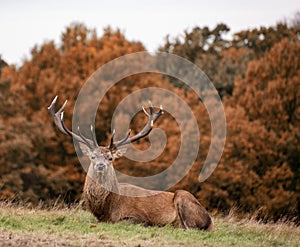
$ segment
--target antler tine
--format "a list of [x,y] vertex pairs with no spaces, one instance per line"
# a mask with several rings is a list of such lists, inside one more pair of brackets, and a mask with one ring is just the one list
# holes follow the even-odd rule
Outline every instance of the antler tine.
[[147,117],[151,117],[150,116],[146,110],[145,109],[143,105],[142,108],[142,109],[144,113]]
[[154,108],[151,102],[149,101],[150,107],[149,105],[150,113],[150,114],[146,111],[144,107],[142,105],[142,108],[145,114],[148,118],[148,122],[140,132],[136,135],[132,137],[130,137],[130,130],[127,134],[122,140],[115,142],[113,142],[113,137],[111,140],[109,148],[114,148],[131,143],[136,141],[146,136],[151,132],[153,125],[153,124],[159,117],[159,116],[163,114],[163,110],[161,105],[159,111],[155,112]]
[[151,116],[154,112],[154,108],[151,101],[149,101],[149,104],[150,106],[149,107]]
[[112,149],[115,147],[114,144],[114,139],[113,141],[115,133],[115,129],[113,129],[112,136],[111,136],[109,148]]
[[96,138],[96,134],[95,136],[93,125],[90,126],[92,127],[90,127],[93,140],[95,146],[99,146],[98,145]]
[[67,99],[64,103],[56,113],[55,112],[55,107],[58,97],[56,95],[52,102],[48,108],[49,114],[53,117],[55,125],[59,128],[60,131],[71,136],[78,141],[83,143],[87,145],[91,148],[93,148],[97,147],[93,141],[83,136],[80,132],[79,128],[78,126],[79,135],[76,134],[67,128],[63,120],[63,111],[67,103]]
[[63,110],[67,103],[67,99],[64,103],[59,110],[55,113],[55,107],[58,97],[59,96],[55,96],[55,97],[52,102],[48,108],[48,110],[50,114],[53,118],[56,125],[62,133],[69,134],[64,127],[63,122]]
[[[127,141],[130,136],[131,132],[131,129],[129,129],[125,137],[116,143],[113,142],[113,138],[115,134],[115,129],[114,131],[111,139],[109,148],[111,149],[115,148],[122,145],[118,145],[118,143],[123,143]],[[124,143],[123,145],[125,145]]]
[[91,144],[91,140],[87,138],[81,133],[80,128],[79,126],[77,127],[79,136],[84,140],[84,143],[89,144],[87,145],[91,148],[95,146],[95,147],[98,145],[95,145],[94,141],[92,146]]

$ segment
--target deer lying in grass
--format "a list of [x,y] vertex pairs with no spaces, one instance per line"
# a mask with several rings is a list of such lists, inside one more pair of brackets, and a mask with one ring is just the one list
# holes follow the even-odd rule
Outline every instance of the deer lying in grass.
[[[115,142],[113,133],[108,147],[98,146],[96,139],[93,134],[92,140],[82,135],[78,127],[78,134],[71,131],[65,126],[63,119],[63,110],[67,101],[63,105],[55,114],[55,107],[57,96],[48,108],[50,114],[53,118],[56,125],[62,132],[71,136],[78,141],[82,152],[89,157],[90,163],[84,186],[83,194],[83,198],[88,209],[99,221],[112,222],[118,222],[126,220],[139,224],[163,226],[168,225],[186,229],[193,228],[207,230],[213,230],[213,223],[211,218],[206,210],[192,194],[183,190],[178,190],[174,193],[168,192],[160,192],[148,190],[132,185],[118,183],[113,164],[113,162],[116,158],[121,157],[125,150],[118,147],[134,142],[148,135],[152,129],[153,124],[158,117],[163,113],[162,108],[156,112],[151,104],[150,107],[150,114],[143,108],[148,120],[148,124],[136,135],[130,138],[130,130],[125,138],[119,141]],[[136,197],[123,196],[126,191],[130,191]]]

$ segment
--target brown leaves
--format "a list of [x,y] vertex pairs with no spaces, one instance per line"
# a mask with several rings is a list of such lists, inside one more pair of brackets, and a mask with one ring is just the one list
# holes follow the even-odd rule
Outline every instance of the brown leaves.
[[[193,61],[207,73],[224,98],[227,123],[227,142],[220,162],[211,177],[199,185],[198,178],[211,142],[211,128],[208,114],[196,95],[173,79],[154,73],[139,74],[125,78],[107,92],[100,105],[96,119],[96,134],[100,144],[107,145],[107,139],[110,135],[111,117],[118,103],[131,93],[147,87],[158,87],[173,91],[189,105],[197,120],[201,135],[201,144],[197,159],[188,173],[173,189],[185,188],[196,194],[207,207],[227,211],[235,204],[244,212],[252,212],[259,208],[261,216],[279,217],[283,214],[296,214],[300,195],[299,179],[300,107],[300,47],[299,40],[296,36],[298,29],[279,25],[275,28],[263,28],[243,31],[235,35],[234,40],[226,40],[223,36],[229,29],[224,25],[219,25],[213,30],[197,28],[184,32],[184,40],[167,41],[162,50],[175,53]],[[17,69],[13,66],[4,67],[1,71],[0,88],[0,199],[17,197],[37,203],[40,199],[55,199],[62,194],[72,194],[69,200],[79,199],[86,172],[79,164],[71,139],[56,130],[47,112],[47,107],[55,95],[62,95],[58,100],[70,99],[65,113],[66,125],[71,127],[72,112],[77,94],[87,78],[99,67],[109,61],[122,55],[145,50],[141,42],[129,42],[119,30],[106,29],[102,37],[98,37],[95,31],[89,29],[81,24],[74,24],[64,30],[60,46],[49,41],[32,49],[32,58]],[[154,160],[146,164],[123,159],[118,160],[115,165],[118,170],[134,176],[147,176],[156,174],[168,168],[176,158],[181,144],[178,124],[172,116],[166,113],[156,124],[165,131],[168,138],[166,147],[161,155]],[[140,113],[130,124],[134,132],[139,130],[145,125]],[[149,147],[148,138],[134,145],[143,151]],[[166,103],[180,110],[180,104],[166,98]],[[166,182],[172,180],[170,176],[182,175],[179,171],[165,178]],[[132,106],[149,99],[139,99],[139,102],[130,102]],[[126,113],[117,121],[128,120]],[[188,121],[183,132],[191,128]],[[93,97],[97,97],[97,92],[90,92]],[[216,111],[212,117],[219,115]]]

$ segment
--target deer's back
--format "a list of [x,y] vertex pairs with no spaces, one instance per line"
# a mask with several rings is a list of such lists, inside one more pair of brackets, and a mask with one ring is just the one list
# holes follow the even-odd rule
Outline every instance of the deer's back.
[[131,196],[118,195],[119,207],[118,205],[115,210],[120,212],[121,216],[132,220],[138,223],[142,223],[148,225],[162,225],[172,224],[176,220],[177,216],[176,210],[173,201],[174,197],[174,193],[169,192],[155,191],[147,190],[140,187],[135,186],[127,184],[122,184],[120,187],[121,194],[129,195]]

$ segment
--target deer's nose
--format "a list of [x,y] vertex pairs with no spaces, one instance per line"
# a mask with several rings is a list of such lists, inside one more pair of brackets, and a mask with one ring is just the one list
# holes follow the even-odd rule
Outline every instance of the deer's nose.
[[97,172],[101,172],[105,170],[104,169],[106,168],[106,165],[103,163],[97,163],[95,169],[96,167]]

